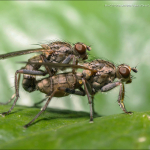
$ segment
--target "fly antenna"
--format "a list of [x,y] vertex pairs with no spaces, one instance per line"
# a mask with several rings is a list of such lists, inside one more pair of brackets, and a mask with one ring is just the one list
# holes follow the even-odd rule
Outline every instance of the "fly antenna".
[[130,69],[132,70],[132,71],[136,73],[138,72],[137,67],[139,63],[134,67]]

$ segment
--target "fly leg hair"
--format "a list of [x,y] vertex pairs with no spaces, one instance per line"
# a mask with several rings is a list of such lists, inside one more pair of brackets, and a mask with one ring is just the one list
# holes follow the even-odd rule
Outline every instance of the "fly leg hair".
[[72,89],[62,87],[58,87],[57,89],[53,91],[51,95],[49,97],[46,103],[39,113],[34,117],[34,119],[29,122],[29,123],[24,126],[26,128],[30,126],[35,120],[36,119],[40,116],[43,111],[45,111],[48,105],[52,98],[58,90],[59,91],[65,92],[71,94],[80,95],[81,96],[85,96],[85,93],[83,89],[81,88],[80,87],[79,91]]
[[123,104],[125,92],[124,88],[124,84],[122,83],[120,83],[120,89],[119,93],[118,102],[119,105],[125,113],[130,114],[132,114],[132,112],[128,112],[125,107],[124,102]]
[[123,101],[124,101],[125,90],[124,89],[124,84],[123,83],[118,81],[119,82],[116,82],[110,83],[106,85],[101,88],[101,92],[106,92],[118,86],[120,86],[119,94],[118,99],[118,103],[121,108],[125,113],[130,114],[133,112],[128,112],[126,109]]
[[[2,116],[9,114],[12,110],[16,104],[17,101],[19,97],[19,88],[20,74],[24,74],[35,75],[40,75],[45,76],[46,73],[42,71],[32,71],[34,70],[30,71],[32,70],[20,69],[22,70],[17,70],[15,74],[15,93],[10,100],[13,101],[11,100],[15,98],[13,97],[16,97],[12,106],[9,110],[9,111],[1,113]],[[17,76],[19,73],[19,77],[17,79]]]
[[[10,103],[16,96],[16,92],[15,94],[13,94],[9,101],[4,103],[0,102],[0,105],[6,105]],[[18,89],[19,88],[20,78],[21,75],[19,74],[17,81],[18,85]]]
[[96,110],[95,112],[94,101],[94,94],[93,94],[91,85],[89,84],[90,83],[86,81],[86,85],[89,92],[91,94],[92,104],[93,115],[97,115]]
[[35,120],[36,119],[40,116],[43,111],[45,111],[48,105],[52,98],[55,94],[57,90],[53,91],[53,93],[51,95],[51,97],[50,95],[46,103],[39,113],[34,117],[35,118],[31,120],[28,124],[24,125],[24,128],[26,128],[30,126]]

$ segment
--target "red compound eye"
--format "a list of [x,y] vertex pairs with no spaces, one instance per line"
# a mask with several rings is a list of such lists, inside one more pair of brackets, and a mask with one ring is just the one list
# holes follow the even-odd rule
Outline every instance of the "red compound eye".
[[76,44],[75,45],[75,50],[81,55],[85,53],[86,51],[86,46],[82,44],[78,43]]
[[124,67],[120,67],[122,68],[119,68],[119,72],[122,76],[124,78],[128,78],[130,76],[130,72],[128,68]]

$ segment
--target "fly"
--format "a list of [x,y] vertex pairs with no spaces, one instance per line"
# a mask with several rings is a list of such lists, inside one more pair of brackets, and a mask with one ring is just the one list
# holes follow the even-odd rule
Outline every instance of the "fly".
[[[124,102],[125,89],[124,84],[128,84],[132,82],[132,78],[131,71],[137,73],[137,69],[129,66],[125,64],[122,64],[118,66],[116,66],[112,63],[108,61],[98,59],[93,61],[85,63],[82,64],[84,65],[65,64],[59,63],[41,62],[43,63],[35,62],[22,62],[32,65],[42,65],[50,67],[48,68],[53,68],[53,67],[57,69],[61,68],[66,69],[66,68],[79,69],[83,69],[82,73],[78,71],[72,72],[66,72],[55,75],[52,76],[50,81],[50,77],[47,77],[40,80],[36,80],[35,83],[35,89],[40,91],[41,92],[46,94],[48,98],[45,104],[42,108],[40,112],[28,123],[24,126],[26,128],[30,126],[41,114],[44,110],[45,111],[49,103],[53,97],[63,97],[68,95],[71,94],[82,96],[87,96],[89,105],[90,107],[90,122],[93,122],[93,104],[92,102],[94,97],[96,93],[101,92],[106,92],[111,90],[118,86],[119,86],[119,90],[118,103],[121,108],[126,114],[130,114],[132,112],[128,112],[125,107]],[[24,74],[24,72],[16,71],[15,78],[15,92],[16,98],[12,106],[7,112],[3,112],[2,115],[6,115],[10,113],[16,104],[17,101],[19,97],[19,91],[18,74]],[[29,72],[25,73],[31,75],[38,75],[33,71]],[[119,80],[115,81],[113,81],[117,78]]]
[[[79,42],[73,45],[73,47],[71,44],[64,42],[58,41],[47,44],[42,44],[41,47],[43,48],[33,49],[23,50],[0,55],[0,59],[5,59],[22,55],[24,55],[32,53],[37,53],[42,52],[42,54],[40,54],[29,59],[25,67],[23,67],[19,70],[16,73],[24,74],[22,83],[24,90],[26,90],[28,92],[32,92],[36,90],[36,75],[40,75],[44,76],[48,74],[51,77],[57,73],[58,69],[58,68],[50,67],[44,65],[46,69],[46,71],[40,70],[41,64],[32,64],[29,62],[35,62],[33,61],[39,62],[43,62],[58,63],[67,64],[73,61],[72,63],[74,64],[78,64],[78,61],[86,60],[88,58],[87,51],[87,50],[90,51],[91,50],[90,46],[87,46],[83,43]],[[11,102],[16,96],[15,93],[8,102],[4,103],[0,103],[1,104],[7,104]],[[17,81],[19,84],[20,78],[20,74]],[[71,72],[75,72],[74,68]],[[63,68],[59,68],[59,69],[63,70]]]

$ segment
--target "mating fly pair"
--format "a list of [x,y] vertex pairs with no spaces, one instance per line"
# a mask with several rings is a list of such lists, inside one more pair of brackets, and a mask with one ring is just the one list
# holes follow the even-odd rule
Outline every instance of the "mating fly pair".
[[[95,94],[100,91],[102,92],[106,92],[118,86],[120,87],[118,102],[119,105],[125,113],[131,113],[126,110],[123,102],[124,98],[124,83],[131,83],[132,81],[131,71],[136,73],[137,69],[124,64],[122,64],[116,67],[116,66],[108,61],[102,60],[100,59],[94,60],[90,62],[86,62],[81,65],[77,64],[80,57],[83,61],[88,58],[86,50],[90,50],[90,47],[82,43],[77,43],[73,46],[67,43],[63,42],[54,42],[50,44],[42,46],[41,49],[32,50],[28,50],[16,52],[0,55],[0,59],[2,59],[19,55],[36,52],[43,52],[43,54],[34,57],[23,63],[28,63],[25,67],[21,69],[16,71],[15,76],[15,93],[12,97],[11,100],[16,97],[12,106],[8,112],[3,112],[2,115],[8,115],[14,107],[18,99],[19,95],[19,84],[20,74],[24,74],[23,83],[23,87],[26,91],[31,92],[35,90],[38,90],[43,93],[47,94],[48,98],[47,101],[41,110],[35,117],[35,118],[23,127],[28,127],[33,123],[35,119],[39,117],[42,112],[45,111],[49,103],[53,97],[63,97],[72,94],[83,96],[87,95],[88,100],[90,107],[90,121],[93,122],[93,99]],[[67,72],[56,74],[58,69],[64,70],[67,68],[72,68],[72,72]],[[36,79],[35,76],[44,76],[49,73],[49,76],[39,80]],[[38,70],[42,66],[46,67],[46,71]],[[76,71],[76,69],[83,69],[83,71],[81,72]],[[73,60],[73,64],[69,64],[71,60]],[[118,78],[118,81],[114,82],[115,78]]]

